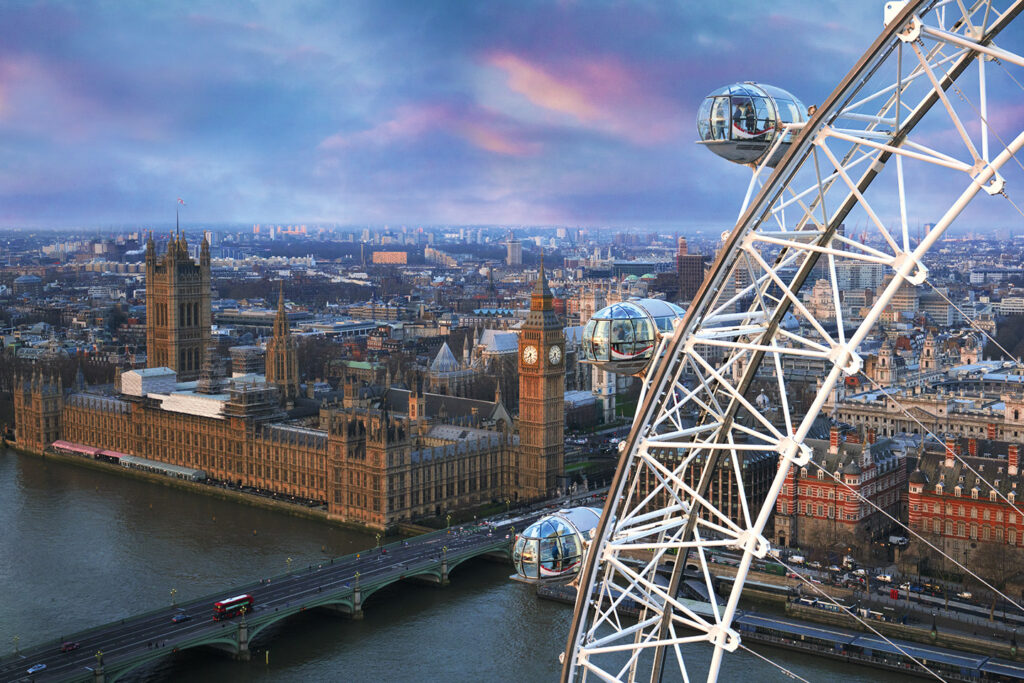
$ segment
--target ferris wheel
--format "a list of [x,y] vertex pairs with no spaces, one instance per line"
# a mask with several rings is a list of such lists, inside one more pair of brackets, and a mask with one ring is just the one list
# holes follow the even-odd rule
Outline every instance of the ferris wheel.
[[[1024,8],[1024,1],[921,0],[885,3],[885,29],[822,105],[803,116],[797,98],[755,86],[712,93],[698,121],[702,141],[723,157],[737,151],[754,172],[735,227],[723,236],[719,254],[685,315],[643,350],[648,358],[638,410],[629,436],[620,446],[620,459],[599,524],[592,534],[562,664],[562,680],[718,679],[725,655],[744,647],[735,622],[739,598],[754,561],[775,555],[765,531],[795,470],[812,465],[808,439],[823,409],[848,378],[863,374],[862,344],[876,324],[892,314],[891,304],[902,288],[929,283],[925,259],[956,218],[970,219],[977,203],[1001,203],[1013,227],[1024,228],[1024,165],[1019,151],[1024,144],[1024,31],[1012,22]],[[703,612],[681,597],[680,584],[689,579],[715,595],[710,553],[727,550],[740,555],[734,581],[721,604],[711,599]],[[875,298],[854,309],[847,301],[839,271],[847,264],[873,264],[887,275]],[[786,371],[796,363],[812,361],[825,370],[802,411],[794,412]],[[778,466],[765,490],[756,495],[742,485],[744,458],[765,451],[778,455]],[[592,339],[593,361],[614,371],[614,339]],[[913,215],[935,220],[925,235],[910,227]],[[730,497],[713,494],[724,476],[734,483]],[[861,236],[847,235],[843,225],[866,225]],[[812,307],[805,284],[820,289]],[[735,107],[737,96],[748,99],[746,108]]]

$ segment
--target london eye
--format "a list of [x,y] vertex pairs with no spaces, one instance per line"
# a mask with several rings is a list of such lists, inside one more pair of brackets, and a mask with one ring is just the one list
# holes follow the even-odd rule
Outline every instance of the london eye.
[[[826,99],[805,118],[797,97],[751,84],[710,94],[697,125],[704,145],[751,168],[753,175],[734,228],[722,235],[722,247],[696,296],[672,329],[629,344],[629,372],[643,372],[639,406],[628,438],[620,446],[619,462],[600,521],[592,533],[562,663],[562,680],[717,680],[726,654],[746,648],[734,623],[743,586],[755,560],[777,556],[766,531],[781,492],[812,459],[807,440],[826,405],[847,378],[863,374],[862,345],[903,286],[929,284],[926,258],[957,219],[968,220],[977,203],[1004,202],[1022,227],[1024,193],[1003,175],[1024,180],[1020,149],[1024,146],[1022,24],[1016,21],[1024,2],[922,0],[885,3],[883,31]],[[778,467],[764,497],[754,498],[740,485],[730,506],[711,493],[722,469],[741,481],[745,453],[777,453]],[[736,578],[721,604],[712,599],[703,612],[679,596],[688,566],[713,596],[711,553],[726,549],[740,555]],[[855,312],[844,306],[837,263],[876,263],[888,276],[874,301]],[[826,367],[813,397],[800,407],[792,401],[785,370],[796,359],[816,359]],[[807,307],[804,288],[825,282],[829,312]],[[936,220],[926,235],[915,234],[909,217],[926,212]],[[844,224],[866,224],[862,238],[845,235]],[[793,105],[783,113],[772,99]],[[615,362],[607,343],[598,349]],[[636,617],[623,616],[628,603]]]

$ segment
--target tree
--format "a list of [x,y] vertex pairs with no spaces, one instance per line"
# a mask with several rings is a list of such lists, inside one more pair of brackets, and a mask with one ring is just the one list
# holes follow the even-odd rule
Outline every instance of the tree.
[[920,577],[920,567],[921,563],[932,551],[923,541],[914,537],[904,549],[897,551],[897,567],[902,575],[907,576],[914,574]]
[[[971,568],[974,573],[1001,594],[1007,583],[1020,573],[1020,552],[1015,548],[1007,544],[998,542],[986,542],[980,543],[971,557]],[[999,597],[996,592],[992,592],[989,620],[993,621],[995,606]],[[980,587],[984,585],[975,576],[969,574],[964,577],[966,582]]]
[[[1000,321],[995,339],[998,344],[990,342],[985,346],[983,354],[986,359],[1007,360],[1016,360],[1024,357],[1024,315],[1009,315]],[[1014,358],[1008,359],[1001,349],[1006,349]]]

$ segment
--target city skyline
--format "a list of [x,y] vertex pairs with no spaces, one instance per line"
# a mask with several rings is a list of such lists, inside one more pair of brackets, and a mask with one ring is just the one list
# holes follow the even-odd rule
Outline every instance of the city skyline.
[[[718,160],[696,144],[695,115],[703,96],[730,81],[757,80],[789,89],[809,105],[821,102],[871,42],[881,25],[881,7],[778,3],[767,14],[759,7],[594,6],[565,3],[532,3],[526,8],[490,5],[351,4],[341,9],[309,2],[285,9],[270,3],[162,7],[22,5],[0,7],[0,149],[0,226],[32,228],[166,222],[176,196],[188,198],[187,218],[212,223],[321,221],[344,224],[490,224],[666,227],[730,223],[746,186],[748,170]],[[814,70],[793,68],[813,54]],[[993,220],[1015,215],[1007,204]]]

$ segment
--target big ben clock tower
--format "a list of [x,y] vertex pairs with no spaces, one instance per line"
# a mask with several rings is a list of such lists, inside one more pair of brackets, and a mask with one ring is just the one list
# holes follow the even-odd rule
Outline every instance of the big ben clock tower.
[[539,275],[531,296],[530,312],[522,325],[519,340],[519,421],[520,451],[517,489],[521,498],[534,499],[554,493],[560,477],[564,474],[564,332],[562,324],[554,310],[551,292],[545,279],[542,253]]

